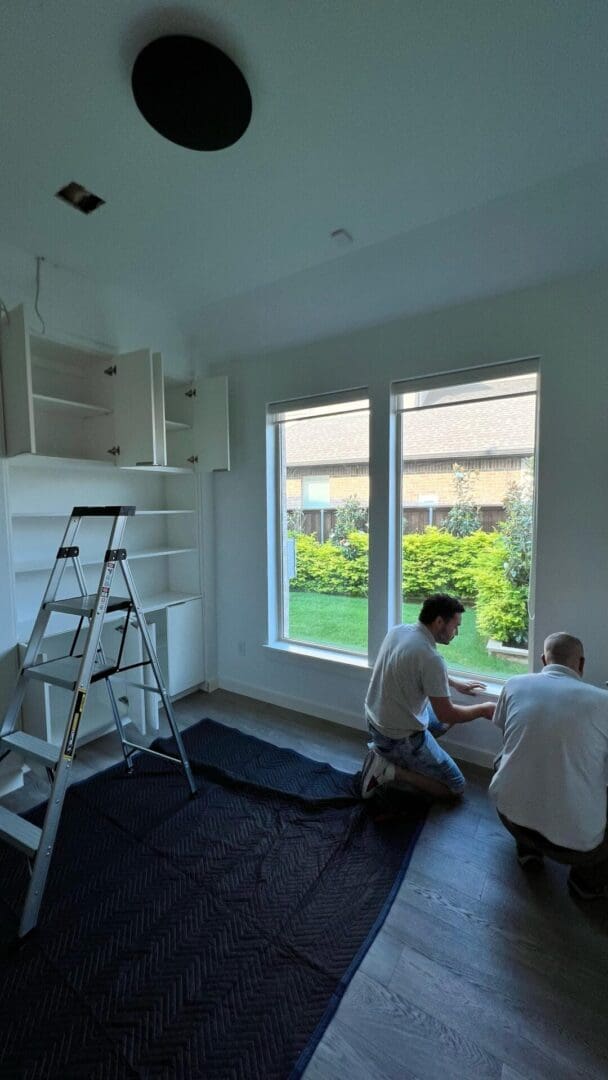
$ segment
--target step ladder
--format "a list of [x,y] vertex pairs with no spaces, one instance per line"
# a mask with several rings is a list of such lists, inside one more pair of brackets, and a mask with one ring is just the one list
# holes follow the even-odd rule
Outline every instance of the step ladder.
[[[145,752],[165,758],[182,766],[192,796],[196,795],[196,786],[128,563],[126,550],[121,544],[128,519],[136,513],[133,506],[76,507],[72,510],[25,654],[14,692],[0,729],[0,749],[17,751],[27,761],[45,766],[52,785],[44,821],[41,828],[0,806],[0,838],[25,854],[30,862],[31,875],[18,932],[21,938],[36,926],[78,739],[78,733],[90,684],[104,679],[128,771],[132,771],[134,754]],[[126,738],[111,679],[120,672],[150,665],[155,683],[140,682],[137,686],[160,695],[179,754],[176,758],[131,741]],[[16,730],[28,680],[38,680],[68,689],[72,694],[62,744],[58,746]],[[113,519],[97,592],[89,594],[75,541],[83,518],[104,517]],[[57,659],[37,663],[47,625],[53,612],[60,612],[78,617],[69,654]],[[116,660],[107,659],[101,643],[101,634],[106,615],[118,611],[126,613]],[[137,664],[121,665],[129,624],[135,625],[141,635],[143,660]],[[67,599],[56,599],[67,563],[72,564],[81,594]],[[121,573],[127,596],[116,596],[110,592],[117,567]],[[84,634],[82,649],[78,644]]]

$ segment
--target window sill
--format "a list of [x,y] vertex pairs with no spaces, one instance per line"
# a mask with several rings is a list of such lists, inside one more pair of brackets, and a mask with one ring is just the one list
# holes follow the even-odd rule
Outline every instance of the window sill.
[[298,643],[277,640],[264,644],[265,648],[278,655],[282,655],[292,660],[299,661],[303,659],[314,662],[327,670],[327,664],[331,665],[335,670],[343,669],[345,673],[351,674],[354,669],[362,671],[368,679],[372,668],[367,657],[350,654]]

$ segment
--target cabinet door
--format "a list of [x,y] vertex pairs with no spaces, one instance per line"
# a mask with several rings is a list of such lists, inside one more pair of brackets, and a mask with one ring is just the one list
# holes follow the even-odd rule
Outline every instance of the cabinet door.
[[169,606],[166,610],[167,628],[167,637],[166,641],[167,657],[168,692],[171,696],[179,694],[204,682],[204,660],[202,644],[202,600],[196,599]]
[[24,308],[20,305],[9,313],[9,321],[2,320],[1,344],[2,382],[6,448],[8,457],[24,453],[36,453],[31,360],[29,341],[29,334],[26,328]]
[[[164,438],[164,417],[158,413],[162,406],[162,365],[160,354],[153,356],[149,350],[145,349],[115,357],[116,373],[114,384],[114,410],[116,443],[119,448],[117,464],[122,467],[130,467],[140,465],[166,465],[166,452]],[[162,419],[162,437],[160,433]]]
[[216,376],[199,379],[196,384],[196,393],[192,400],[193,404],[193,438],[194,452],[198,460],[198,469],[205,472],[230,469],[228,398],[228,381],[226,376]]

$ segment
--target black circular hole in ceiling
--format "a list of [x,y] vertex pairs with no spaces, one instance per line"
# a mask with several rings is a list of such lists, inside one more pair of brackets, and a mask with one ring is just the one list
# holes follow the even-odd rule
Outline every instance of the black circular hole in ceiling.
[[156,131],[172,142],[192,150],[207,151],[220,150],[232,145],[243,135],[249,124],[252,110],[251,95],[245,79],[236,64],[218,48],[198,38],[182,35],[170,35],[151,41],[138,55],[132,71],[132,88],[136,103],[143,116]]

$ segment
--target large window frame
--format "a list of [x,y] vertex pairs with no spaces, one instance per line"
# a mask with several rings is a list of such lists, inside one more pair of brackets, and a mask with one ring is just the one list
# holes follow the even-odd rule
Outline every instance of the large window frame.
[[[394,555],[389,604],[393,616],[392,623],[400,621],[403,580],[403,538],[402,504],[404,452],[402,414],[408,410],[403,407],[403,396],[452,387],[470,386],[488,381],[532,374],[536,375],[535,398],[532,545],[532,550],[528,596],[529,642],[526,671],[532,670],[534,650],[533,637],[534,628],[538,501],[538,473],[539,465],[538,442],[541,371],[539,357],[530,357],[507,362],[425,376],[416,376],[391,383],[391,409],[394,425],[394,454],[392,472],[392,519],[390,523],[390,537]],[[481,678],[485,682],[503,684],[510,675],[494,673],[489,675],[480,671],[450,668],[449,655],[444,658],[452,675],[467,678]],[[499,394],[500,399],[524,396],[523,391],[512,394]],[[491,400],[483,396],[476,400]],[[432,404],[421,407],[438,407]]]

